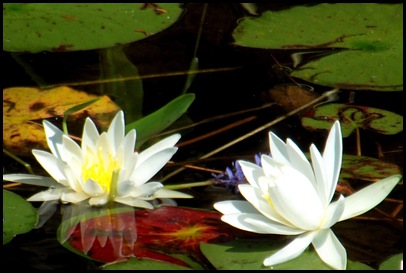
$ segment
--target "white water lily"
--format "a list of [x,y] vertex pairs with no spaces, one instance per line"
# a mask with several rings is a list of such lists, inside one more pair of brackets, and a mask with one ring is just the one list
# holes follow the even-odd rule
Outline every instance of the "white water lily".
[[[189,198],[193,196],[176,191],[165,189],[161,183],[156,181],[149,181],[168,161],[177,152],[177,147],[173,146],[180,140],[180,134],[175,134],[162,140],[140,153],[135,152],[136,131],[132,130],[125,135],[124,113],[120,110],[114,118],[107,132],[98,133],[96,126],[90,118],[86,119],[83,132],[81,146],[48,121],[43,121],[48,145],[52,153],[40,150],[33,150],[33,154],[38,161],[57,183],[53,183],[50,189],[40,192],[29,198],[28,201],[48,201],[60,199],[64,203],[77,203],[89,198],[89,204],[97,206],[112,201],[136,207],[154,208],[150,201],[159,198]],[[23,183],[49,185],[49,178],[32,175],[16,174],[3,175],[3,180],[19,181]]]
[[341,168],[342,156],[342,138],[340,124],[336,120],[329,134],[323,154],[321,154],[313,144],[310,146],[311,164],[307,159],[305,155],[292,140],[288,139],[285,143],[273,133],[269,133],[270,147],[272,156],[262,155],[262,167],[246,161],[238,161],[249,184],[239,184],[239,190],[247,201],[242,200],[222,201],[214,204],[214,208],[224,214],[221,219],[234,227],[248,231],[263,234],[296,235],[293,241],[277,252],[264,260],[263,265],[268,266],[279,264],[298,257],[311,243],[322,261],[334,269],[345,269],[347,261],[346,251],[330,228],[336,223],[359,215],[371,209],[377,205],[385,198],[401,179],[401,175],[395,175],[374,183],[347,197],[341,195],[332,203]]

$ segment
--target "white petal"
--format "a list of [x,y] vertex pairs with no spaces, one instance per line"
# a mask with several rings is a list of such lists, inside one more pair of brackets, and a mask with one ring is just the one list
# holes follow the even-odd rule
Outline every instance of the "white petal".
[[48,121],[47,120],[43,120],[43,124],[46,136],[48,146],[53,154],[58,158],[64,161],[63,152],[62,137],[64,134],[61,130]]
[[78,203],[90,197],[86,194],[82,192],[76,192],[68,191],[70,192],[62,193],[61,200],[62,202],[67,203]]
[[334,269],[339,270],[346,270],[347,256],[346,251],[331,229],[325,229],[319,231],[313,240],[313,245],[320,258],[328,265]]
[[106,133],[104,131],[100,136],[96,145],[96,148],[97,152],[101,154],[101,156],[103,159],[105,169],[107,169],[108,165],[110,161],[111,156],[115,157],[115,154],[112,154],[112,143],[109,142],[109,139]]
[[269,191],[270,199],[278,212],[293,225],[304,230],[312,230],[317,228],[321,223],[325,208],[324,204],[321,203],[318,194],[310,181],[303,174],[288,166],[283,166],[284,174],[281,176],[275,179],[275,186]]
[[285,262],[295,258],[302,254],[312,241],[315,236],[316,236],[316,232],[307,232],[296,237],[293,241],[283,248],[276,253],[265,259],[263,264],[266,266],[271,266]]
[[[323,159],[325,163],[327,174],[328,181],[331,181],[331,183],[337,183],[341,169],[342,159],[342,138],[341,129],[339,121],[336,121],[333,125],[328,136],[323,154]],[[335,190],[335,184],[334,188],[330,188],[330,196],[329,200],[331,200],[334,194]]]
[[291,235],[296,235],[304,232],[302,230],[282,225],[276,222],[273,222],[261,214],[258,213],[254,214],[247,214],[243,213],[233,214],[227,214],[222,216],[221,220],[235,227],[243,230],[257,233],[262,234],[268,234]]
[[117,158],[118,162],[118,166],[121,166],[121,169],[120,169],[118,181],[131,179],[130,178],[134,171],[138,158],[138,153],[133,153],[135,152],[129,153],[124,152],[126,151],[120,150],[118,152]]
[[25,184],[40,186],[51,187],[61,187],[62,185],[55,181],[53,178],[49,177],[45,177],[36,175],[26,174],[7,174],[3,175],[3,180],[9,181],[18,182]]
[[238,160],[239,165],[240,165],[245,177],[250,184],[255,187],[259,188],[258,182],[259,177],[264,176],[264,172],[262,168],[259,166],[250,162],[245,161],[241,160]]
[[135,187],[134,187],[125,195],[128,195],[134,198],[138,198],[147,199],[147,198],[154,199],[153,194],[164,186],[161,183],[157,182],[149,182],[142,185]]
[[330,166],[326,166],[322,156],[313,143],[310,147],[310,151],[312,162],[313,167],[315,175],[315,187],[319,195],[321,202],[326,206],[330,203],[333,196],[334,191],[336,187],[337,181],[334,182],[329,179],[327,170],[326,169]]
[[280,176],[282,174],[280,170],[280,167],[285,164],[278,161],[277,161],[269,156],[262,154],[261,157],[261,162],[263,173],[265,176],[270,177]]
[[157,153],[170,147],[172,147],[178,142],[180,138],[180,134],[174,134],[156,143],[147,149],[143,151],[139,154],[138,164],[142,164],[145,161],[150,157]]
[[84,183],[83,187],[83,191],[88,195],[94,197],[100,196],[106,194],[106,193],[102,187],[97,182],[90,178]]
[[99,134],[96,126],[90,118],[86,118],[82,136],[81,146],[84,153],[87,153],[88,149],[92,150],[93,152],[96,148],[96,144],[98,140],[99,136]]
[[65,188],[59,188],[55,189],[49,189],[45,191],[42,191],[34,195],[27,199],[27,201],[47,201],[56,200],[60,199],[61,196],[63,191],[65,191]]
[[136,135],[136,131],[134,129],[130,131],[126,136],[123,143],[123,148],[125,153],[125,157],[126,159],[129,155],[134,154],[135,148]]
[[273,158],[277,161],[284,164],[290,164],[289,160],[289,156],[286,149],[286,145],[278,136],[271,132],[269,134],[269,138],[270,150],[272,157]]
[[60,165],[58,163],[59,159],[54,156],[54,155],[44,151],[40,150],[33,150],[32,152],[35,157],[37,160],[46,171],[57,181],[66,180],[66,177],[63,171],[63,170],[60,169]]
[[158,190],[152,195],[156,198],[193,198],[193,196],[188,194],[177,191],[165,189],[166,188],[162,188]]
[[241,200],[230,200],[228,201],[222,201],[214,203],[213,207],[217,210],[224,214],[243,213],[258,213],[258,212],[249,202]]
[[[177,147],[171,147],[160,151],[150,156],[147,160],[140,164],[139,165],[137,161],[137,165],[132,174],[130,179],[134,181],[134,185],[137,186],[142,185],[155,175],[169,160],[177,151]],[[140,160],[141,154],[138,160]]]
[[263,194],[260,190],[249,185],[244,185],[242,184],[238,186],[241,193],[245,198],[248,201],[262,214],[269,219],[284,225],[293,227],[293,225],[280,215],[278,211],[276,211],[274,206],[272,206],[272,202],[270,202],[264,199]]
[[311,166],[308,160],[304,154],[300,149],[291,139],[287,139],[286,146],[287,152],[289,157],[289,161],[292,166],[293,166],[309,179],[309,181],[314,182],[315,182],[315,178],[312,167]]
[[111,148],[113,149],[113,154],[115,155],[117,150],[123,141],[124,140],[125,130],[125,126],[124,115],[123,111],[119,111],[113,119],[111,123],[107,132],[108,137],[111,144]]
[[108,196],[106,193],[106,195],[95,197],[90,198],[89,201],[89,205],[94,206],[98,206],[105,205],[108,201]]
[[[65,162],[70,165],[74,162],[78,165],[82,165],[82,151],[79,145],[69,137],[65,135],[63,138],[64,152]],[[74,167],[76,166],[72,166],[70,167]]]
[[64,163],[60,163],[59,165],[59,169],[61,169],[65,175],[66,179],[65,183],[67,187],[71,188],[74,192],[79,192],[83,190],[83,179],[81,173],[81,169],[73,169],[68,165]]
[[322,229],[330,228],[332,226],[336,223],[337,223],[341,216],[344,210],[345,206],[345,200],[344,196],[340,195],[339,199],[337,201],[330,203],[327,209],[326,214],[324,221],[320,227]]
[[389,177],[373,183],[370,185],[364,188],[345,198],[345,208],[343,213],[339,221],[341,221],[357,216],[366,212],[378,205],[381,201],[382,202],[397,184],[402,176],[400,175],[393,175]]
[[131,197],[125,197],[119,196],[114,199],[116,202],[131,206],[135,207],[139,207],[143,208],[152,209],[154,208],[151,203],[148,202],[143,200],[138,199]]
[[117,193],[119,196],[123,196],[128,195],[131,190],[132,190],[134,186],[134,182],[131,180],[118,180],[117,189]]
[[253,232],[267,234],[280,234],[291,235],[304,232],[295,228],[288,227],[272,221],[267,218],[261,214],[249,203],[245,201],[237,200],[231,201],[223,201],[214,203],[214,208],[224,214],[221,219],[231,225],[237,228],[248,231]]

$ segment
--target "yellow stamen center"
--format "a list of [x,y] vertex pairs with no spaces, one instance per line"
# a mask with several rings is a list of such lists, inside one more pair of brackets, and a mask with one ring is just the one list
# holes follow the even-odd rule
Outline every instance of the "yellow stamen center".
[[82,168],[82,173],[84,181],[90,178],[99,184],[103,188],[106,193],[110,193],[113,174],[113,172],[117,171],[118,167],[117,161],[110,153],[107,158],[102,152],[102,148],[99,148],[96,155],[89,152],[86,155],[85,162]]

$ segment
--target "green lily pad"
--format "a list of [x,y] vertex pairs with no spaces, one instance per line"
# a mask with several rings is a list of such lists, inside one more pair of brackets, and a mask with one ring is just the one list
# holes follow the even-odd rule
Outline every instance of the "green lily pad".
[[146,259],[132,258],[130,258],[130,259],[124,262],[115,263],[111,264],[107,264],[107,265],[102,267],[102,270],[152,270],[150,269],[159,270],[191,270],[191,268],[169,263]]
[[221,244],[214,244],[200,243],[201,251],[214,266],[218,270],[254,270],[267,269],[267,267],[263,266],[263,260],[284,246],[275,238],[275,240],[244,240],[232,241]]
[[403,91],[403,63],[397,60],[403,58],[402,53],[397,51],[393,48],[389,48],[381,51],[353,50],[348,50],[329,55],[314,61],[308,63],[291,72],[291,76],[302,79],[315,84],[340,88],[340,89],[357,90],[395,91]]
[[345,89],[357,89],[403,91],[403,4],[347,3],[340,3],[330,4],[324,3],[310,6],[302,5],[279,11],[268,11],[256,18],[249,17],[242,19],[233,34],[235,44],[240,46],[270,49],[281,49],[315,51],[338,49],[317,60],[309,62],[297,68],[291,75],[313,83]]
[[309,130],[328,130],[331,128],[331,124],[336,120],[340,120],[342,135],[345,138],[351,135],[356,128],[360,128],[373,131],[380,134],[391,135],[399,133],[403,130],[403,116],[392,112],[376,108],[356,105],[346,104],[332,103],[315,108],[313,113],[309,114],[310,116],[301,118],[302,126]]
[[[327,270],[332,269],[321,260],[315,251],[309,249],[302,253],[299,257],[281,264],[270,267],[265,267],[263,264],[264,259],[275,253],[283,247],[286,243],[277,242],[274,238],[270,237],[269,241],[263,240],[244,240],[232,241],[221,244],[213,244],[201,243],[201,250],[215,267],[217,270],[262,270],[266,269],[279,270]],[[363,263],[348,261],[347,266],[347,270],[371,270],[373,269]]]
[[403,268],[403,253],[399,253],[388,258],[388,259],[381,263],[380,267],[379,265],[379,270],[399,270],[401,267],[402,264],[402,270]]
[[136,41],[157,33],[173,24],[178,18],[183,10],[178,3],[89,3],[3,3],[3,50],[11,52],[29,52],[34,53],[44,51],[65,51],[86,50],[112,47],[119,44],[124,44]]
[[37,222],[38,218],[38,214],[36,209],[27,201],[18,195],[12,192],[3,189],[3,245],[9,243],[16,235],[26,233],[33,229]]
[[377,181],[388,177],[394,175],[398,174],[402,174],[400,167],[394,164],[382,161],[371,157],[363,156],[347,155],[343,155],[342,168],[340,175],[340,182],[344,181],[347,179],[359,179],[367,181]]

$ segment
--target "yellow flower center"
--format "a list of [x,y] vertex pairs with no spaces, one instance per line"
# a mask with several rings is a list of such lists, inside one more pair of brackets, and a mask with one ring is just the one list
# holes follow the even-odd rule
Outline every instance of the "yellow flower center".
[[84,181],[87,181],[87,179],[91,179],[98,183],[102,187],[106,193],[110,193],[113,174],[118,168],[117,160],[110,154],[106,157],[102,152],[102,148],[99,148],[96,155],[90,152],[86,153],[85,162],[82,167],[82,173]]

